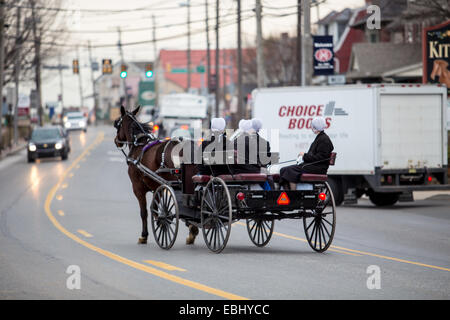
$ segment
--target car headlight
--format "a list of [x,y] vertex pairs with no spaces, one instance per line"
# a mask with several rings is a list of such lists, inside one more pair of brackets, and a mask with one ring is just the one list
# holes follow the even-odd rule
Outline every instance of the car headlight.
[[63,122],[67,122],[68,121],[68,117],[66,116],[63,117]]
[[31,143],[30,142],[28,149],[29,147],[29,151],[33,152],[37,150],[35,149],[37,149],[35,144]]
[[60,142],[57,142],[55,145],[55,149],[58,150],[62,148],[63,146],[64,145]]
[[80,127],[84,127],[85,126],[85,122],[84,121],[80,121],[79,124]]
[[71,123],[70,122],[66,122],[65,125],[66,128],[70,128],[71,127]]

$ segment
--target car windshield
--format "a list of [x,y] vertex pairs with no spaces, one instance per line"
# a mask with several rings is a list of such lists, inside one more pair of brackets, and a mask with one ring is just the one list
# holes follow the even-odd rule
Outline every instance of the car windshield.
[[83,119],[83,115],[82,114],[78,114],[79,113],[75,114],[69,114],[67,115],[68,119],[74,120],[79,119]]
[[33,131],[31,139],[33,141],[40,141],[51,140],[61,138],[60,130],[57,128],[50,128],[46,129],[37,129]]

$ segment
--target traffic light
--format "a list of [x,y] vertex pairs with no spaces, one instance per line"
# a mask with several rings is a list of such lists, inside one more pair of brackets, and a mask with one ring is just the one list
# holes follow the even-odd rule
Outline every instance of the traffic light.
[[126,78],[127,76],[127,66],[124,64],[121,65],[121,70],[120,77],[122,78]]
[[110,59],[103,59],[102,62],[102,73],[105,74],[112,74],[112,60]]
[[145,70],[145,76],[148,78],[152,78],[154,74],[153,71],[153,63],[148,63],[147,65],[146,63]]
[[73,74],[79,74],[79,63],[78,59],[74,59],[76,60],[73,60]]

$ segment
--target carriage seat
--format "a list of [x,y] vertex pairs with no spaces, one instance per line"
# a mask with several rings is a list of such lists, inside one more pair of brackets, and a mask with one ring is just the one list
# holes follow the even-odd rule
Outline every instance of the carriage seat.
[[229,175],[219,175],[219,179],[220,178],[225,181],[232,181],[253,182],[263,182],[267,181],[267,174],[263,173],[239,173],[241,174]]
[[208,175],[195,175],[192,177],[192,181],[195,183],[205,183],[209,182],[209,181],[211,177]]
[[[327,181],[328,177],[326,174],[315,174],[303,173],[300,178],[300,182],[312,182],[323,181]],[[273,174],[272,176],[274,181],[277,182],[281,181],[280,180],[280,174]]]

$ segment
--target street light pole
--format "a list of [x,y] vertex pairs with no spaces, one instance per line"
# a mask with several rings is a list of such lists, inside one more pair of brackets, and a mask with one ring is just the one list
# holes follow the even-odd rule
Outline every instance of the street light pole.
[[257,48],[257,84],[258,88],[260,88],[264,87],[265,83],[265,76],[264,65],[263,52],[262,29],[262,9],[261,0],[256,0],[256,10],[257,32],[257,36],[256,40]]
[[187,61],[187,92],[191,91],[190,90],[191,84],[191,43],[190,24],[190,0],[187,0],[187,36],[188,40]]
[[21,56],[20,58],[21,44],[20,34],[21,22],[21,9],[19,6],[17,9],[17,14],[16,37],[16,45],[15,68],[15,95],[14,114],[13,129],[14,135],[13,139],[15,146],[18,141],[18,113],[19,91],[19,86],[20,66],[20,62]]
[[39,125],[43,127],[43,113],[42,104],[41,75],[41,71],[40,40],[41,40],[37,30],[37,23],[38,23],[35,10],[35,0],[31,0],[32,8],[32,23],[34,40],[35,60],[35,75],[36,91],[37,99],[38,117]]
[[219,117],[219,102],[220,94],[219,96],[220,91],[219,62],[219,21],[219,0],[216,0],[216,28],[215,26],[216,32],[216,41],[215,62],[215,76],[216,80],[215,101],[215,117]]
[[5,3],[4,0],[0,0],[0,155],[2,150],[3,145],[2,132],[2,128],[3,106],[3,95],[4,73],[4,44],[5,46],[4,37],[4,29],[5,19],[4,14],[5,12],[4,7]]
[[89,40],[88,47],[89,53],[89,57],[91,73],[91,77],[93,94],[93,100],[95,119],[95,124],[97,127],[97,98],[95,82],[93,66],[92,52],[91,43]]
[[[243,119],[245,116],[245,111],[243,107],[243,99],[242,76],[243,78],[242,71],[242,54],[241,31],[241,0],[237,0],[237,41],[238,39],[237,48],[237,57],[238,79],[238,101],[237,108],[238,112],[236,114],[238,118]],[[238,123],[235,115],[235,121],[234,126],[236,127]]]

